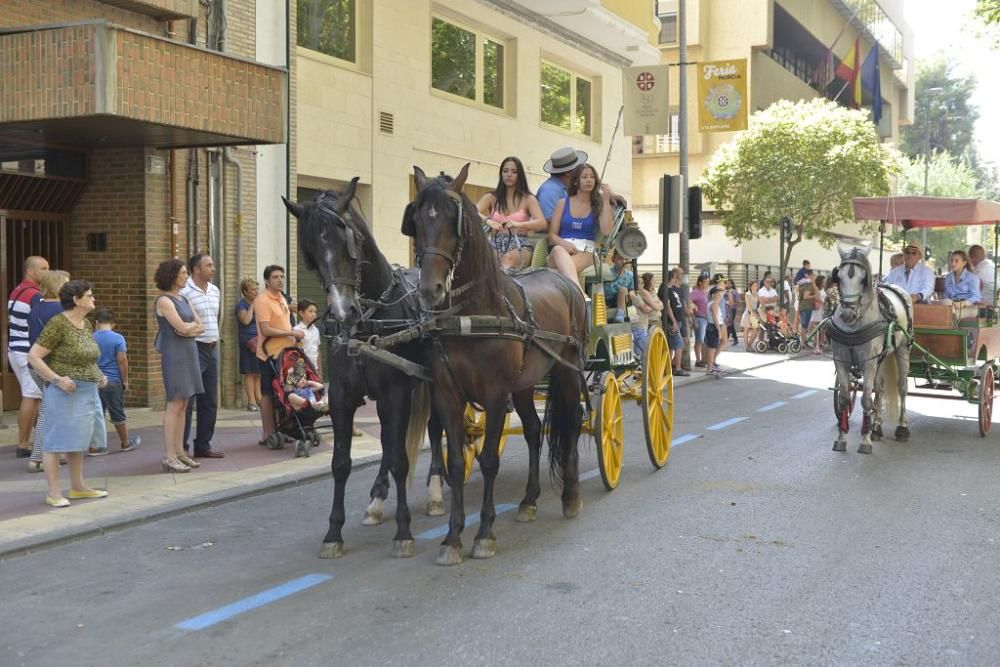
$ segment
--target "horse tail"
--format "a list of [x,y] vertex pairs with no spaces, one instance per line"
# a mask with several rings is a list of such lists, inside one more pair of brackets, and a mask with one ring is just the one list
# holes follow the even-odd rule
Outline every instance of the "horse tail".
[[886,357],[883,363],[882,370],[882,381],[887,421],[890,423],[898,422],[900,414],[899,371],[895,350]]
[[562,483],[566,471],[574,457],[583,415],[580,404],[581,393],[586,394],[585,382],[582,373],[556,364],[551,371],[542,429],[548,444],[551,476],[557,483]]
[[424,439],[424,434],[427,427],[431,409],[431,403],[429,385],[425,382],[419,382],[411,394],[410,418],[407,427],[405,439],[405,448],[408,464],[407,484],[412,482],[417,461]]

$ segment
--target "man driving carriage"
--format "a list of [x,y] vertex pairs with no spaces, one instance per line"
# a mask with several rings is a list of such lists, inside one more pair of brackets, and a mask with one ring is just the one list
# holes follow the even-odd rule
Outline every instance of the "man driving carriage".
[[933,272],[923,261],[924,250],[920,243],[910,242],[903,249],[903,264],[894,268],[885,276],[884,283],[892,285],[896,285],[904,289],[915,303],[922,303],[928,301],[934,292],[935,277]]

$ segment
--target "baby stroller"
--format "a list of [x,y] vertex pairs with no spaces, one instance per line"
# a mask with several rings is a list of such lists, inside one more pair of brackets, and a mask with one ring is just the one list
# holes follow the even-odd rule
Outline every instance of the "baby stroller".
[[801,342],[797,336],[784,334],[777,318],[770,312],[760,320],[760,335],[754,342],[753,348],[755,352],[764,353],[770,350],[775,350],[782,354],[787,353],[795,354],[801,351]]
[[[314,367],[300,348],[292,347],[280,351],[276,357],[269,357],[265,363],[271,364],[274,374],[272,385],[274,395],[276,431],[258,443],[270,449],[283,449],[286,442],[295,442],[295,457],[309,457],[311,447],[317,447],[321,442],[315,426],[316,420],[326,414],[327,410],[317,409],[311,400],[297,411],[289,398],[302,378],[312,382],[319,382],[320,378]],[[314,391],[322,399],[324,390],[318,389]]]

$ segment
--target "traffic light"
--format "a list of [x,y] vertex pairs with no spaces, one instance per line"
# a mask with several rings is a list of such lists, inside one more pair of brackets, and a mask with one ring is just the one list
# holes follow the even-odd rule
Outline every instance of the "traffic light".
[[688,205],[688,238],[692,240],[700,239],[702,235],[702,223],[701,219],[702,209],[702,191],[700,186],[693,186],[689,188]]
[[660,214],[659,227],[660,233],[680,233],[682,224],[682,196],[683,180],[681,176],[675,175],[664,175],[659,181],[659,210]]

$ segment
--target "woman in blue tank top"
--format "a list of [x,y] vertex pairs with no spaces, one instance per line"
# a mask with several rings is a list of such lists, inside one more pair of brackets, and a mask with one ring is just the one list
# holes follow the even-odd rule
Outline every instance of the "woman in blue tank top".
[[568,188],[568,196],[555,206],[549,225],[549,237],[550,251],[547,264],[574,282],[582,290],[578,278],[579,272],[594,264],[594,241],[599,228],[601,234],[609,234],[611,227],[611,215],[608,197],[602,193],[600,179],[595,168],[588,163],[578,167]]

